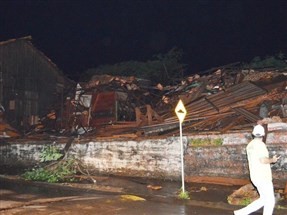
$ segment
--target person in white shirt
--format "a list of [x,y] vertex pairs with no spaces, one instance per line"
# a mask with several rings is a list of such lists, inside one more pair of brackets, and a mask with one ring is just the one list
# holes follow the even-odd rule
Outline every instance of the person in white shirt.
[[263,140],[264,135],[265,137],[265,131],[263,125],[256,125],[253,130],[252,134],[253,134],[254,138],[246,147],[249,168],[250,176],[251,181],[256,188],[258,192],[260,197],[256,200],[252,202],[252,203],[241,209],[234,211],[234,215],[248,215],[258,210],[263,207],[263,215],[272,215],[274,209],[275,203],[274,189],[272,179],[272,173],[270,164],[276,162],[281,157],[276,155],[269,159],[269,153],[267,148]]

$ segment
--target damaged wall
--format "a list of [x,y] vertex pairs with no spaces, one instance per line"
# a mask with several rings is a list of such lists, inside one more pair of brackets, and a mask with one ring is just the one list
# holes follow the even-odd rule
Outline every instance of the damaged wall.
[[[90,142],[84,145],[75,145],[74,149],[80,154],[84,156],[82,158],[86,164],[100,172],[107,174],[114,174],[128,176],[133,176],[163,178],[176,178],[180,176],[180,149],[179,138],[168,138],[166,139],[158,139],[138,141],[116,141],[110,142],[106,141],[100,142]],[[185,143],[187,142],[185,138]]]
[[[167,179],[179,179],[181,174],[180,145],[178,137],[171,137],[166,139],[149,139],[137,141],[133,140],[94,141],[80,140],[80,143],[74,142],[71,147],[70,152],[77,155],[90,167],[90,171],[106,174],[127,176],[144,177]],[[185,175],[187,180],[197,176],[233,178],[242,178],[248,179],[248,170],[245,150],[246,144],[251,138],[250,132],[244,133],[233,133],[222,135],[216,135],[206,134],[184,137],[185,161]],[[44,142],[34,142],[25,142],[12,143],[4,145],[0,145],[0,165],[8,165],[12,166],[23,165],[30,165],[39,161],[40,152],[44,146],[52,143]],[[285,181],[287,177],[287,132],[285,131],[268,133],[267,143],[271,155],[275,154],[282,155],[282,157],[277,164],[273,165],[274,178]],[[56,145],[61,149],[65,148],[65,143],[57,143]],[[195,145],[200,142],[207,145]]]

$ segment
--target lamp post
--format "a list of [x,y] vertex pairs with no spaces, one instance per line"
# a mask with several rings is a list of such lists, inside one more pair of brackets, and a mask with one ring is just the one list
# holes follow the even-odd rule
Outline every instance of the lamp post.
[[182,192],[185,193],[184,176],[184,169],[183,148],[182,131],[182,122],[183,122],[187,112],[183,103],[180,99],[175,109],[175,112],[179,120],[180,135],[181,153],[181,167],[182,185]]

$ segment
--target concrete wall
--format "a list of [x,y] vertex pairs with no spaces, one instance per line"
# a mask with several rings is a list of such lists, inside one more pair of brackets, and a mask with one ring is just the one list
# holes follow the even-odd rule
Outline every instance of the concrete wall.
[[[202,134],[190,136],[188,141],[189,143],[185,155],[185,170],[187,177],[198,176],[222,177],[231,178],[243,178],[248,179],[249,177],[248,166],[245,147],[246,148],[248,142],[252,140],[251,134],[247,132],[243,133],[215,134]],[[287,131],[277,132],[269,132],[266,141],[270,156],[276,155],[281,155],[281,159],[277,163],[272,165],[274,179],[283,180],[287,181]],[[199,141],[201,146],[195,146]],[[215,145],[221,141],[221,146]]]
[[[133,176],[157,178],[164,178],[175,179],[180,177],[181,160],[180,155],[180,141],[178,137],[170,137],[172,138],[160,139],[150,139],[138,141],[128,140],[106,141],[89,141],[87,140],[75,141],[72,145],[69,151],[69,156],[74,155],[82,160],[89,167],[90,171],[99,172],[103,174],[108,174],[128,176]],[[0,165],[29,167],[40,161],[40,154],[41,152],[47,144],[53,144],[60,149],[65,148],[65,143],[54,143],[46,141],[23,141],[19,142],[15,142],[4,145],[0,144]],[[184,137],[183,142],[186,146],[188,138]]]
[[[164,139],[126,140],[101,141],[85,140],[75,141],[72,145],[69,151],[70,155],[75,155],[88,165],[91,171],[106,174],[129,176],[146,177],[168,179],[180,179],[181,173],[181,152],[180,141],[178,137],[171,137]],[[248,179],[248,170],[245,149],[246,145],[251,139],[250,133],[237,133],[221,135],[211,134],[204,134],[192,135],[183,138],[185,161],[185,177],[202,176],[236,178],[244,178]],[[19,141],[6,144],[0,144],[0,165],[19,166],[30,166],[38,162],[41,151],[46,144],[54,144],[62,150],[65,146],[65,141],[63,141],[54,143],[47,141]],[[278,163],[272,166],[275,179],[283,180],[287,180],[287,131],[282,132],[274,132],[268,134],[267,144],[271,155],[276,154],[283,156]]]
[[[81,156],[81,158],[90,168],[106,174],[113,174],[129,176],[151,177],[170,178],[176,178],[180,176],[180,166],[181,162],[180,157],[180,149],[179,138],[168,138],[166,139],[153,139],[138,141],[105,141],[97,142],[91,141],[83,145],[79,144],[73,146],[74,150]],[[187,138],[184,138],[184,143],[187,144]]]

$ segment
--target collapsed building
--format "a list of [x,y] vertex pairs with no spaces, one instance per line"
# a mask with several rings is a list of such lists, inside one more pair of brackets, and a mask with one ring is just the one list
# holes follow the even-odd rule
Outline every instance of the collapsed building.
[[134,77],[125,78],[108,76],[96,76],[92,78],[90,82],[83,84],[75,99],[78,99],[77,108],[81,109],[87,96],[92,94],[89,104],[85,106],[86,110],[78,114],[85,119],[80,124],[85,126],[86,132],[90,127],[95,128],[94,134],[101,136],[132,135],[138,136],[153,135],[172,135],[178,131],[178,120],[174,111],[175,107],[180,98],[188,111],[183,126],[183,131],[187,133],[206,131],[215,131],[223,133],[232,130],[249,129],[260,120],[266,124],[272,122],[281,128],[286,123],[287,97],[286,73],[281,71],[225,70],[218,69],[212,73],[207,75],[195,75],[188,77],[175,86],[149,86],[146,82],[144,85]]
[[2,137],[13,137],[37,135],[51,132],[55,135],[84,135],[96,137],[117,137],[121,136],[136,137],[158,135],[173,135],[178,132],[178,120],[174,111],[178,101],[182,100],[186,108],[187,112],[183,125],[183,132],[188,133],[207,131],[211,131],[223,133],[228,131],[248,129],[262,119],[265,124],[272,122],[279,128],[285,128],[287,112],[287,69],[266,68],[261,70],[243,69],[236,65],[226,66],[216,68],[184,78],[173,85],[165,86],[159,83],[154,86],[150,81],[134,77],[124,77],[105,75],[95,75],[87,82],[74,83],[66,78],[53,62],[31,44],[31,36],[2,42],[0,44],[1,68],[0,66],[1,78],[1,133]]
[[[117,137],[121,136],[136,137],[159,135],[173,135],[178,133],[178,120],[174,110],[179,100],[182,100],[187,110],[187,114],[183,124],[183,132],[188,133],[211,131],[223,133],[238,130],[249,129],[260,120],[265,124],[272,123],[274,129],[286,129],[287,103],[286,75],[283,71],[223,70],[219,69],[208,75],[194,75],[186,78],[176,85],[172,86],[163,86],[159,84],[152,86],[150,82],[132,77],[118,77],[106,75],[92,77],[91,81],[84,83],[78,83],[75,88],[75,92],[71,97],[67,97],[63,107],[63,115],[52,120],[56,130],[68,135],[73,134],[100,137]],[[46,123],[43,128],[47,127]]]

